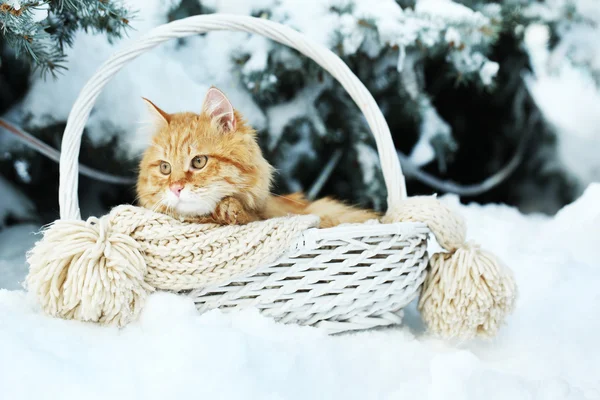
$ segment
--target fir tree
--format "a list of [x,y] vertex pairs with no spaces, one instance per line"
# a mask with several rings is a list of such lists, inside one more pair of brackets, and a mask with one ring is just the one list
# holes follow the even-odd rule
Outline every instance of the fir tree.
[[[404,164],[411,194],[453,191],[463,193],[466,200],[504,202],[520,206],[524,210],[552,212],[574,197],[574,185],[558,166],[555,128],[547,123],[529,89],[527,78],[539,65],[526,40],[533,25],[545,26],[550,34],[546,52],[565,55],[571,64],[593,77],[599,84],[600,60],[580,38],[598,32],[600,20],[594,0],[509,0],[501,2],[482,0],[334,0],[304,3],[296,0],[251,0],[245,1],[181,0],[161,9],[165,22],[200,14],[235,12],[280,22],[316,38],[341,57],[368,88],[383,111]],[[303,191],[331,196],[384,210],[386,194],[374,142],[361,114],[343,89],[313,61],[288,48],[252,34],[237,42],[219,42],[221,68],[264,118],[258,137],[267,158],[278,169],[275,192]],[[124,32],[131,13],[114,1],[64,1],[48,1],[48,18],[34,17],[35,6],[21,7],[49,44],[31,58],[23,46],[20,55],[39,61],[37,66],[49,72],[53,53],[61,55],[52,65],[65,65],[63,46],[72,45],[73,32],[81,28],[107,34],[110,41]],[[57,172],[55,164],[19,147],[4,153],[0,161],[0,172],[37,199],[54,199],[57,179],[47,180],[48,171]],[[133,175],[135,160],[121,156],[120,144],[130,131],[124,121],[107,119],[99,122],[102,137],[112,138],[99,143],[84,136],[80,161],[93,167],[116,174]],[[44,111],[49,122],[30,124],[32,114],[43,111],[25,108],[22,125],[57,149],[67,116],[56,117],[52,109]],[[177,40],[177,50],[168,54],[173,58],[200,51],[219,38],[211,33],[202,36]],[[105,185],[100,188],[105,206],[133,200],[132,192]],[[4,2],[3,21],[16,22],[14,2]],[[25,182],[16,164],[28,166],[30,180]],[[200,73],[192,78],[205,85],[216,84]],[[53,213],[57,205],[39,202],[38,207]],[[424,185],[423,171],[439,178]],[[15,49],[30,43],[13,36]],[[505,166],[510,165],[511,179],[503,182]],[[504,172],[490,181],[483,180],[499,172]],[[9,43],[8,32],[2,45]]]
[[0,5],[0,38],[8,44],[14,51],[17,57],[23,57],[29,59],[44,74],[48,72],[54,74],[65,67],[65,46],[72,45],[75,32],[81,29],[106,34],[109,40],[120,38],[128,26],[132,13],[117,1],[113,0],[85,0],[81,1],[69,0],[1,0]]

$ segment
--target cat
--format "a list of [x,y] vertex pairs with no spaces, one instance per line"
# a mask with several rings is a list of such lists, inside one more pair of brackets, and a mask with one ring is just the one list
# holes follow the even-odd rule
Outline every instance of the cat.
[[211,87],[206,94],[200,113],[184,112],[168,114],[149,100],[144,98],[155,120],[153,127],[155,131],[151,144],[144,153],[140,163],[137,185],[137,199],[140,206],[163,213],[184,221],[225,225],[241,225],[257,221],[294,214],[299,215],[313,214],[319,216],[321,229],[345,223],[359,223],[378,218],[379,214],[372,210],[360,209],[330,198],[308,201],[300,192],[279,197],[270,193],[274,169],[263,156],[254,131],[219,89]]

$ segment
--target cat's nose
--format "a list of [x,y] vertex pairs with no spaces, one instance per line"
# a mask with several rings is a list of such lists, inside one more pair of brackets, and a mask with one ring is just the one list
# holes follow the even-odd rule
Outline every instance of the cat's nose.
[[170,190],[178,197],[179,197],[181,192],[183,188],[183,185],[181,184],[174,184],[170,186]]

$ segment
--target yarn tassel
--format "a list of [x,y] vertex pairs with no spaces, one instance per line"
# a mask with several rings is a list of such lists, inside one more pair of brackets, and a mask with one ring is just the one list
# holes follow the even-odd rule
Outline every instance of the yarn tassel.
[[386,223],[397,222],[424,222],[432,232],[441,247],[447,251],[434,254],[430,260],[430,269],[423,285],[418,308],[425,323],[430,331],[445,338],[469,339],[476,336],[487,337],[494,336],[508,315],[513,311],[517,295],[517,289],[512,272],[497,257],[474,244],[466,243],[466,225],[462,217],[440,202],[435,197],[419,196],[409,198],[390,210],[382,220]]
[[144,281],[147,267],[140,251],[140,245],[130,236],[111,229],[110,214],[99,219],[91,218],[87,221],[56,221],[45,230],[43,237],[28,254],[30,270],[25,282],[29,291],[47,314],[66,319],[74,319],[110,325],[123,326],[137,318],[149,293],[155,289]]
[[450,253],[439,253],[432,256],[430,262],[430,270],[423,287],[418,307],[424,320],[430,331],[446,338],[470,339],[476,336],[491,337],[495,335],[508,314],[512,312],[516,297],[516,285],[511,272],[492,254],[473,244],[466,244]]

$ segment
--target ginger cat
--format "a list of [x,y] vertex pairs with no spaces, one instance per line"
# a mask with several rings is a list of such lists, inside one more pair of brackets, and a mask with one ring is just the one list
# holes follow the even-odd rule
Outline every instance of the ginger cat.
[[273,168],[264,158],[256,140],[255,132],[245,121],[222,92],[213,87],[207,93],[200,114],[188,112],[168,114],[146,99],[148,106],[158,122],[151,146],[145,152],[141,161],[137,185],[137,195],[141,206],[184,220],[204,223],[239,224],[292,214],[315,214],[321,218],[320,227],[325,228],[344,223],[357,223],[380,217],[377,213],[352,207],[327,197],[310,203],[300,194],[277,196],[270,193]]

